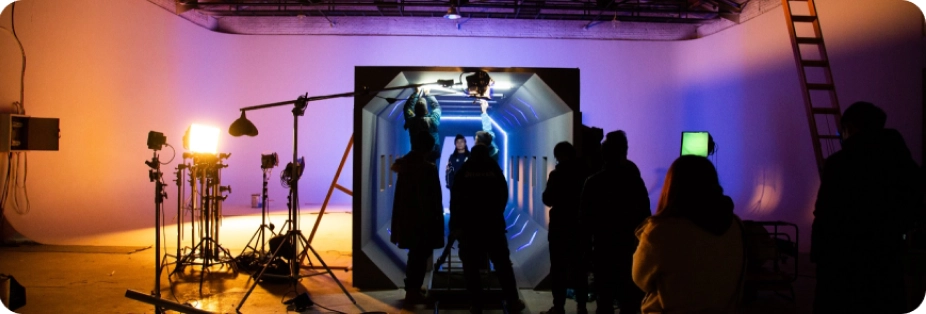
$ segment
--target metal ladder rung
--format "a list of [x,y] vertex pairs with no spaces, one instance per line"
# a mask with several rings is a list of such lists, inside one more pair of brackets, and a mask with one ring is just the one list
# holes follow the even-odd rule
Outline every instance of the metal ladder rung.
[[836,108],[826,107],[822,107],[820,108],[812,108],[812,113],[817,114],[838,114],[840,113],[838,109]]
[[809,83],[805,85],[807,86],[807,88],[811,90],[833,90],[835,89],[833,85],[834,84],[817,84]]
[[802,59],[801,64],[806,67],[828,67],[829,65],[828,61],[826,60],[803,60]]
[[819,44],[823,43],[823,39],[818,37],[796,37],[796,39],[797,43],[802,44]]
[[813,22],[817,21],[817,16],[794,15],[793,15],[791,16],[792,22]]

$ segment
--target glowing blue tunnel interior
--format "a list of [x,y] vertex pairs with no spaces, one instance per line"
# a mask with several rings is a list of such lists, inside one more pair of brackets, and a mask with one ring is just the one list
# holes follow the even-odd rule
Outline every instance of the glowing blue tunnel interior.
[[[572,106],[566,104],[544,80],[541,76],[528,69],[487,71],[496,83],[487,112],[496,136],[494,140],[499,149],[499,162],[509,183],[509,202],[505,213],[509,248],[519,286],[533,288],[547,276],[549,268],[547,241],[548,208],[541,201],[548,173],[556,166],[552,154],[554,145],[561,141],[572,141],[577,115]],[[355,287],[401,287],[403,283],[406,252],[388,241],[396,174],[389,170],[392,163],[410,150],[409,136],[404,127],[403,106],[414,88],[406,88],[380,92],[355,104],[355,131],[360,137],[355,155],[355,166],[354,231]],[[453,150],[453,140],[456,134],[465,135],[468,147],[472,147],[474,134],[482,128],[480,107],[458,87],[444,88],[435,85],[431,89],[442,107],[440,133],[442,152],[438,165],[445,209],[445,224],[449,217],[450,192],[445,186],[444,170],[449,156]],[[384,71],[392,77],[383,88],[431,82],[451,78],[459,83],[462,70],[453,68],[409,68],[401,70],[387,66]],[[442,251],[435,249],[435,259]]]

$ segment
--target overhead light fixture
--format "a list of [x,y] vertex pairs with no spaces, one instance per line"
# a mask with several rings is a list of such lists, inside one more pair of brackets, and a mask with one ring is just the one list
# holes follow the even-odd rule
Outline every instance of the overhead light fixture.
[[453,20],[461,18],[461,16],[458,10],[457,0],[451,0],[450,2],[450,6],[444,16],[444,18]]
[[235,137],[239,137],[243,135],[253,137],[258,135],[258,131],[255,125],[250,121],[246,117],[245,111],[242,109],[240,118],[236,120],[230,125],[229,130],[229,134]]
[[215,127],[204,126],[197,124],[191,124],[184,137],[184,148],[196,153],[200,153],[217,154],[217,145],[219,133],[219,129]]

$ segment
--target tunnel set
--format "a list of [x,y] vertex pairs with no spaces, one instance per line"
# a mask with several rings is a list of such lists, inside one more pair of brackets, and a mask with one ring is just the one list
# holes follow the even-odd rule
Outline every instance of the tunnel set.
[[547,241],[548,210],[541,200],[548,173],[556,166],[552,153],[555,143],[567,141],[575,144],[581,121],[579,106],[579,70],[551,68],[469,68],[447,67],[355,67],[355,90],[381,91],[356,96],[354,106],[354,128],[356,147],[354,154],[353,247],[354,287],[374,289],[389,289],[403,286],[406,251],[389,242],[395,175],[390,169],[391,164],[410,150],[409,134],[404,128],[403,106],[406,99],[416,90],[412,87],[396,88],[408,85],[430,83],[451,79],[458,84],[447,88],[436,84],[429,86],[442,107],[442,113],[439,131],[443,146],[438,165],[442,187],[446,222],[449,217],[449,190],[445,189],[444,167],[453,148],[453,138],[457,133],[466,136],[468,146],[472,147],[474,133],[482,129],[481,109],[465,91],[465,77],[479,71],[486,71],[494,82],[487,111],[499,150],[499,162],[509,184],[509,203],[505,212],[509,248],[519,288],[534,288],[547,276],[549,268]]

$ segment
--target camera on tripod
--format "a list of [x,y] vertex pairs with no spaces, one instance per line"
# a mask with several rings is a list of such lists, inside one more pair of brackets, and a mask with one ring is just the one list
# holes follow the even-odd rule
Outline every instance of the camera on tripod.
[[279,161],[278,154],[275,152],[268,154],[262,154],[261,157],[261,168],[264,169],[270,169],[277,166]]

